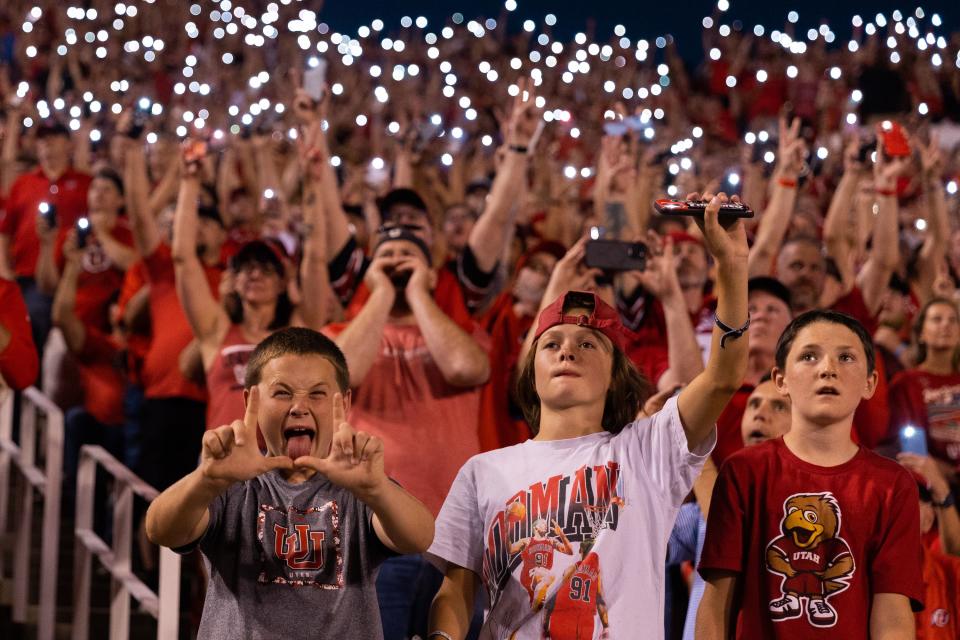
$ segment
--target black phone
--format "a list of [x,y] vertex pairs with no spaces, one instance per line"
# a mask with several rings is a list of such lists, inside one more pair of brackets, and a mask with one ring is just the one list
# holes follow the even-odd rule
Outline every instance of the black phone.
[[601,269],[605,271],[644,271],[646,266],[647,246],[640,242],[632,242],[616,240],[596,239],[587,242],[585,249],[585,262],[588,267]]
[[[709,202],[703,201],[680,200],[661,199],[654,202],[654,209],[662,215],[675,216],[702,216]],[[720,218],[753,218],[754,212],[748,205],[731,201],[721,205],[719,212]]]
[[135,105],[130,127],[126,135],[132,139],[138,139],[143,133],[145,129],[152,110],[152,102],[147,98],[142,96]]
[[45,202],[41,202],[38,207],[38,215],[44,218],[47,225],[51,228],[55,228],[57,225],[56,206],[51,203]]
[[877,139],[873,135],[865,139],[861,144],[859,149],[857,158],[859,163],[865,163],[869,161],[871,157],[871,153],[876,150],[877,144]]
[[91,231],[91,226],[88,217],[80,217],[76,223],[76,233],[77,247],[81,249],[85,248]]

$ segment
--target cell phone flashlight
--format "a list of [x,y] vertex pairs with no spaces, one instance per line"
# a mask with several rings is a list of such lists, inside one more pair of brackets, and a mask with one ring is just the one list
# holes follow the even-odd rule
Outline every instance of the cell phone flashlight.
[[324,87],[326,82],[327,63],[325,59],[321,58],[311,58],[303,75],[303,87],[306,93],[316,102],[320,102],[323,98]]
[[90,223],[87,217],[81,217],[77,220],[76,227],[76,237],[77,247],[81,249],[85,248],[91,229]]
[[899,430],[899,440],[901,452],[925,456],[929,455],[927,445],[926,434],[925,429],[911,425],[906,425]]
[[46,202],[41,202],[38,207],[38,215],[42,217],[50,228],[55,228],[57,225],[56,209],[53,204]]
[[130,127],[126,135],[132,139],[138,139],[142,134],[145,128],[152,110],[152,103],[149,98],[141,97],[137,102],[134,109]]

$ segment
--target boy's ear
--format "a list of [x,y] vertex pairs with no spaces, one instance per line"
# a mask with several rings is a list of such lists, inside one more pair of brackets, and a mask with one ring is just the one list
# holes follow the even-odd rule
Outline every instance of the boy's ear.
[[774,383],[779,394],[785,397],[790,397],[784,380],[784,372],[779,369],[778,367],[774,366],[771,371],[771,378]]
[[862,399],[868,400],[871,399],[876,391],[879,380],[879,375],[876,369],[868,376],[866,386],[862,395]]
[[344,409],[344,416],[348,415],[350,411],[352,398],[352,390],[348,389],[347,391],[342,393]]

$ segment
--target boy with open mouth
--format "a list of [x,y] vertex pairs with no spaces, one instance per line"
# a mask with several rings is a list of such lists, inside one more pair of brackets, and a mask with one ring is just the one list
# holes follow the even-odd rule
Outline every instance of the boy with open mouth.
[[[204,434],[200,466],[156,498],[147,512],[147,532],[152,541],[185,553],[199,546],[210,576],[199,633],[199,638],[355,638],[382,638],[374,580],[381,562],[392,554],[424,552],[433,539],[433,517],[420,502],[386,477],[383,466],[384,447],[380,439],[354,430],[345,420],[350,404],[349,377],[344,356],[331,340],[307,328],[288,328],[276,332],[256,346],[247,366],[244,396],[246,408],[244,418]],[[267,456],[256,446],[258,425],[266,442]]]

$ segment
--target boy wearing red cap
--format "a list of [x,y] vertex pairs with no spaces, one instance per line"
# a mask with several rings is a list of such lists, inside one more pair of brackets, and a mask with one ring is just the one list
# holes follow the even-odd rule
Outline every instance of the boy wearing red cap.
[[[714,422],[731,395],[739,386],[746,364],[746,240],[741,221],[724,230],[717,219],[722,196],[711,199],[704,218],[705,244],[718,262],[716,327],[707,368],[654,416],[635,420],[650,388],[623,351],[626,339],[617,311],[594,293],[568,292],[543,308],[531,339],[533,343],[519,370],[518,401],[536,437],[521,444],[475,456],[461,469],[438,517],[436,540],[427,554],[446,574],[431,611],[430,640],[464,638],[473,609],[475,593],[482,581],[490,601],[481,636],[517,639],[619,637],[662,637],[664,596],[661,575],[667,540],[678,510],[715,441]],[[541,520],[557,525],[545,535],[567,541],[574,553],[545,554],[540,564],[531,568],[515,542],[532,536]],[[550,585],[533,600],[525,586],[524,566],[538,575],[538,584]]]

